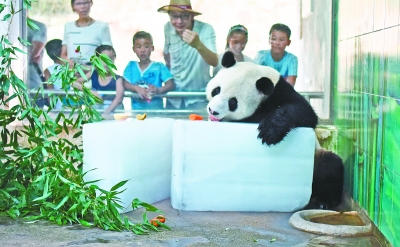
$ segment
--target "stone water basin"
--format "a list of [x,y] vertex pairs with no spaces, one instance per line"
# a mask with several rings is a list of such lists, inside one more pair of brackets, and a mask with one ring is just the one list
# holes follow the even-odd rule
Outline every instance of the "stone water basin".
[[307,210],[299,211],[293,214],[289,220],[290,225],[299,230],[303,231],[322,235],[345,236],[353,236],[368,235],[372,234],[372,226],[370,222],[366,222],[360,217],[356,211],[345,212],[341,212],[326,210],[318,210],[315,209],[311,210]]

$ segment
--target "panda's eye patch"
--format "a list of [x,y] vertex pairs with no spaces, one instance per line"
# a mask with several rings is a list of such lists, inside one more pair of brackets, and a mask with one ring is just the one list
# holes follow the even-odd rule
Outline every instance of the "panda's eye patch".
[[212,98],[213,97],[219,94],[221,89],[220,87],[217,87],[213,89],[211,93]]
[[238,103],[237,99],[236,98],[232,98],[228,100],[230,101],[228,103],[229,107],[230,112],[231,111],[235,111],[237,109],[238,105],[237,103]]

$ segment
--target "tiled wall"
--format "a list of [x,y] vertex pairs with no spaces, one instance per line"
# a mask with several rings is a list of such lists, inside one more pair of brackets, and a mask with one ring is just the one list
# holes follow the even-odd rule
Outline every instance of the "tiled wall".
[[333,93],[333,113],[334,123],[339,129],[338,152],[344,160],[346,168],[345,188],[352,196],[368,213],[370,217],[390,242],[395,246],[400,246],[400,44],[400,0],[335,0],[333,7],[334,46]]

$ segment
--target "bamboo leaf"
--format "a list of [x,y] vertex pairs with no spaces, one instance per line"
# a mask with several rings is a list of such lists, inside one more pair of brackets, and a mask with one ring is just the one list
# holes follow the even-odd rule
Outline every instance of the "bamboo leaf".
[[124,185],[127,184],[125,183],[129,181],[130,180],[126,180],[122,181],[113,186],[110,190],[110,191],[114,191],[118,189]]
[[78,206],[78,204],[76,203],[74,204],[69,208],[67,212],[71,212],[75,210]]
[[143,202],[136,198],[135,198],[132,203],[132,207],[133,209],[137,209],[140,206],[144,207],[147,210],[145,211],[156,212],[163,214],[163,212],[155,207],[147,203]]
[[68,194],[67,196],[65,196],[62,200],[54,209],[57,210],[65,204],[65,203],[69,198]]
[[73,135],[73,137],[74,139],[80,137],[82,135],[82,131],[79,131]]
[[43,200],[49,197],[52,193],[51,192],[49,193],[43,195],[43,196],[35,198],[36,199],[32,200],[33,202]]
[[58,177],[63,183],[67,184],[71,184],[72,182],[60,175],[58,175]]
[[26,52],[22,50],[17,47],[14,47],[12,48],[19,52],[23,54],[28,54]]
[[32,21],[33,20],[29,18],[25,19],[27,20],[27,24],[29,28],[35,31],[40,30],[40,28]]
[[11,14],[6,14],[6,16],[5,14],[2,20],[2,21],[6,21],[10,19],[11,18]]
[[25,40],[20,37],[18,37],[18,41],[24,46],[27,47],[31,45],[31,43],[26,40]]
[[32,110],[29,109],[25,109],[27,110],[24,110],[19,118],[20,119],[24,119],[27,114],[28,116],[28,113]]
[[42,148],[42,152],[43,156],[47,156],[45,157],[49,156],[45,148],[43,146]]
[[93,224],[86,221],[87,220],[81,219],[80,218],[79,223],[80,223],[84,226],[91,227],[93,226]]

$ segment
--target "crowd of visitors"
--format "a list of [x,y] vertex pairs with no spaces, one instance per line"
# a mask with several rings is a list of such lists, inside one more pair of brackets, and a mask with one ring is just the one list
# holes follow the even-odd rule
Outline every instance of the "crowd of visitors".
[[[204,91],[209,80],[222,69],[221,60],[224,53],[216,54],[216,35],[212,25],[195,19],[201,13],[192,9],[190,0],[170,0],[170,4],[161,7],[156,11],[168,14],[169,20],[164,26],[165,41],[163,50],[165,63],[150,61],[150,55],[154,50],[153,39],[150,33],[141,30],[133,35],[132,50],[140,61],[130,61],[126,66],[122,76],[117,75],[113,77],[109,70],[105,78],[101,78],[96,70],[91,70],[90,58],[94,55],[106,54],[113,62],[117,56],[112,44],[110,29],[108,23],[93,19],[89,14],[94,0],[71,0],[72,11],[78,15],[78,19],[65,24],[63,39],[55,39],[47,42],[46,27],[43,23],[34,21],[40,30],[29,30],[28,35],[28,40],[32,45],[28,53],[29,57],[29,73],[28,84],[30,89],[36,88],[49,79],[52,74],[67,61],[72,67],[76,62],[88,68],[87,82],[81,77],[75,87],[79,89],[81,84],[89,82],[93,92],[97,97],[102,97],[105,103],[104,114],[111,113],[120,106],[126,90],[137,93],[138,97],[132,98],[132,109],[204,109],[207,103],[205,98],[193,97],[168,98],[164,102],[162,96],[170,91],[191,92]],[[285,50],[290,44],[291,29],[284,24],[278,23],[272,26],[269,33],[270,50],[260,50],[254,59],[242,54],[248,41],[248,29],[242,25],[235,25],[230,28],[227,35],[225,51],[232,51],[237,62],[251,62],[275,68],[294,86],[297,78],[297,57]],[[54,64],[45,69],[43,74],[41,64],[44,48]],[[104,98],[95,91],[116,91],[116,95],[111,98]],[[53,83],[46,89],[61,89],[61,84]]]

